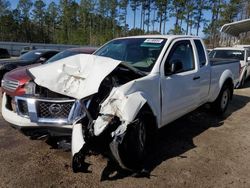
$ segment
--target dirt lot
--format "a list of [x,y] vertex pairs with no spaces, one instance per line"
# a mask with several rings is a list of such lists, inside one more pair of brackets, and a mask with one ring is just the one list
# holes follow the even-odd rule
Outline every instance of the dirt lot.
[[[250,81],[246,87],[235,91],[234,98],[229,107],[227,114],[223,118],[217,117],[203,109],[194,112],[176,121],[160,131],[156,141],[157,145],[148,160],[147,169],[151,172],[149,178],[138,178],[125,174],[121,174],[112,180],[105,180],[104,171],[108,161],[100,155],[88,157],[87,160],[92,164],[90,167],[92,173],[72,173],[70,152],[66,152],[61,149],[54,149],[43,140],[32,140],[11,127],[4,120],[0,120],[0,187],[109,187],[216,187],[250,187],[250,102]],[[102,177],[105,181],[100,181]]]

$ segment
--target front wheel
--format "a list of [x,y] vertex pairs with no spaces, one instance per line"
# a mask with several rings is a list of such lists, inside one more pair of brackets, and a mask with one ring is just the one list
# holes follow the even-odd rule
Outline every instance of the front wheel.
[[147,132],[146,125],[142,117],[138,117],[132,124],[128,125],[128,127],[123,139],[121,143],[119,143],[118,148],[119,157],[121,161],[117,161],[123,164],[122,166],[126,167],[127,169],[136,170],[140,170],[143,166],[147,151],[148,143],[148,136]]
[[231,94],[230,89],[228,85],[224,85],[221,90],[219,95],[213,104],[212,103],[213,108],[217,114],[221,115],[222,114],[226,111],[227,108],[229,103],[230,97]]

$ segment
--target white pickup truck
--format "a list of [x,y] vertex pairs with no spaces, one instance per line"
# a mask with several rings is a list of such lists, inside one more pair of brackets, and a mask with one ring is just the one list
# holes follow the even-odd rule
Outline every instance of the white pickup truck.
[[243,87],[246,80],[250,75],[250,46],[248,45],[237,45],[233,47],[219,47],[214,49],[209,53],[209,57],[212,58],[235,59],[240,61],[240,73],[239,84],[235,87]]
[[206,103],[210,103],[216,112],[224,113],[233,94],[233,89],[239,80],[239,60],[209,60],[203,43],[200,38],[192,36],[148,35],[114,39],[103,46],[92,55],[75,55],[56,62],[29,69],[29,73],[34,78],[25,87],[30,89],[27,95],[15,97],[15,109],[11,113],[6,107],[7,100],[3,94],[2,114],[5,119],[15,118],[19,120],[18,126],[38,127],[69,129],[73,127],[72,140],[73,170],[77,171],[87,167],[83,161],[87,151],[98,144],[104,147],[109,147],[113,156],[122,168],[131,169],[140,169],[147,151],[147,147],[155,130],[160,128]]

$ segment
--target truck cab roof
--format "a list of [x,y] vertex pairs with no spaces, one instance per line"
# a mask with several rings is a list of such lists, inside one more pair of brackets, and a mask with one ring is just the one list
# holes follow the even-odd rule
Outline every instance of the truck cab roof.
[[192,38],[199,39],[201,38],[197,36],[187,35],[141,35],[137,36],[132,36],[126,37],[122,37],[119,39],[124,38],[158,38],[169,39],[174,40],[172,39],[183,38]]

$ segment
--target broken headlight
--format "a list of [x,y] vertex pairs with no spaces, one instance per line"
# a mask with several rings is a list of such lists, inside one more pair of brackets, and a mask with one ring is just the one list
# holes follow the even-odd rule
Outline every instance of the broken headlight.
[[24,88],[25,90],[25,94],[34,95],[35,94],[35,90],[36,84],[33,82],[29,82],[25,84]]

